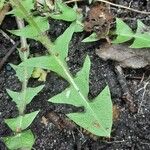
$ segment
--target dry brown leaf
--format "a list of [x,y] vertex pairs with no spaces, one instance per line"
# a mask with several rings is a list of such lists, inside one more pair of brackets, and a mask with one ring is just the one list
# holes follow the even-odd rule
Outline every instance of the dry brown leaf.
[[84,23],[84,27],[85,31],[90,32],[94,32],[98,35],[96,36],[104,37],[109,33],[110,25],[111,24],[113,20],[113,16],[112,15],[109,11],[109,9],[105,6],[101,4],[96,3],[95,5],[91,7],[89,11],[86,19]]
[[132,69],[142,68],[147,66],[150,65],[150,49],[133,49],[128,47],[130,46],[126,45],[119,44],[117,45],[111,45],[105,44],[101,46],[100,47],[100,48],[96,50],[96,54],[101,58],[104,60],[112,60],[118,63],[119,63],[120,66],[124,68],[134,68]]

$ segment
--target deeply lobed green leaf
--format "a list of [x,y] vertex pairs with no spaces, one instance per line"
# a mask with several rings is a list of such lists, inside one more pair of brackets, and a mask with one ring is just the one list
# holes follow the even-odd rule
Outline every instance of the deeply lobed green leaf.
[[79,72],[78,72],[77,76],[74,80],[74,85],[72,85],[64,91],[61,93],[51,98],[49,101],[55,103],[60,103],[71,104],[79,107],[84,105],[85,111],[81,113],[71,113],[66,115],[80,126],[94,134],[98,136],[103,136],[110,137],[111,130],[112,124],[112,105],[111,98],[108,86],[102,91],[100,95],[97,96],[93,102],[90,102],[87,97],[89,89],[89,79],[90,61],[88,57],[87,57],[85,61],[84,65],[81,71]]
[[[55,72],[62,76],[69,81],[70,85],[71,86],[61,93],[51,98],[51,101],[55,102],[71,104],[77,106],[84,106],[85,110],[85,112],[79,113],[74,113],[68,114],[68,118],[69,117],[79,125],[84,128],[96,135],[101,136],[110,136],[110,134],[112,123],[112,104],[110,94],[108,87],[96,98],[95,97],[95,101],[91,102],[88,100],[89,82],[89,81],[90,60],[88,56],[85,61],[84,66],[80,72],[79,72],[75,78],[72,77],[68,70],[69,70],[65,61],[66,60],[64,60],[68,53],[68,47],[69,41],[66,41],[72,39],[71,38],[74,31],[76,31],[77,30],[77,26],[75,26],[75,30],[74,29],[71,25],[60,38],[57,39],[53,46],[49,46],[48,39],[47,41],[48,38],[39,34],[42,43],[49,51],[52,55],[50,56],[46,56],[35,58],[28,59],[28,60],[20,64],[19,67],[38,67],[43,68],[54,71]],[[38,26],[36,22],[30,18],[29,18],[26,13],[26,18],[29,23],[29,25],[35,25],[36,30],[40,33],[41,33]],[[63,9],[62,10],[61,8],[64,19],[68,14],[63,13]],[[76,18],[72,14],[71,18],[73,16],[70,20]],[[66,40],[67,34],[70,34],[68,39]],[[61,50],[63,46],[64,50]],[[21,6],[22,8],[22,5],[18,5]],[[60,44],[65,44],[63,45]]]
[[[73,79],[69,73],[68,75],[67,67],[63,59],[59,59],[59,57],[56,58],[52,56],[42,56],[44,57],[31,58],[21,64],[22,66],[24,65],[30,67],[38,67],[51,70],[57,73],[62,76],[70,82],[71,86],[61,93],[51,98],[50,101],[56,103],[62,103],[71,104],[75,106],[84,106],[86,111],[82,113],[78,113],[68,114],[69,117],[79,125],[84,128],[96,135],[101,136],[110,136],[110,134],[112,123],[112,104],[110,94],[108,87],[103,91],[105,93],[100,94],[96,100],[96,101],[92,103],[88,100],[89,84],[89,80],[90,60],[88,56],[81,71],[77,74],[75,78]],[[58,46],[61,50],[61,41],[63,41],[66,37],[67,36],[63,36],[70,30],[67,29],[64,33],[59,39],[61,39],[60,42],[55,42],[55,45],[59,44]],[[65,51],[67,50],[68,50],[68,42],[64,42]],[[67,53],[64,54],[59,56],[64,58]],[[100,109],[95,109],[96,105],[100,108]],[[106,109],[101,109],[101,108],[108,108]],[[71,26],[68,28],[72,28]]]
[[[20,66],[21,67],[25,66],[30,67],[34,67],[41,68],[45,69],[50,70],[57,73],[65,79],[67,79],[65,72],[60,64],[56,61],[55,57],[49,56],[41,56],[39,57],[31,58],[26,61],[21,63]],[[63,65],[65,66],[66,64],[64,63]]]
[[135,33],[132,30],[128,25],[121,20],[122,19],[117,18],[116,21],[116,30],[117,38],[111,43],[122,43],[130,40],[134,38],[134,40],[133,44],[129,47],[134,48],[141,48],[150,47],[150,29],[139,20],[137,22],[137,29]]
[[65,66],[63,67],[67,68],[67,63],[66,65],[65,58],[67,57],[68,53],[68,47],[71,39],[76,27],[76,24],[73,22],[65,31],[62,35],[57,38],[52,47],[55,54],[54,54],[55,56],[50,55],[48,56],[44,56],[33,58],[28,59],[27,61],[23,62],[18,66],[24,68],[22,67],[26,66],[30,68],[36,67],[39,68],[47,69],[55,72],[64,78],[68,80],[68,79],[64,70],[62,66]]

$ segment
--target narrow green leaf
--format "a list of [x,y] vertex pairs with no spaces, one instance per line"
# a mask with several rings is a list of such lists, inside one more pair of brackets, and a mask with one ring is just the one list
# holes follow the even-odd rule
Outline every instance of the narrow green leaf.
[[23,132],[22,132],[10,137],[3,137],[3,139],[5,143],[8,148],[8,149],[13,150],[19,149],[22,148],[27,149],[31,149],[35,141],[34,136],[31,131],[32,130],[28,130]]
[[77,16],[77,15],[73,8],[67,6],[66,4],[59,1],[56,1],[56,4],[58,8],[60,13],[56,14],[54,13],[50,14],[50,18],[51,16],[54,20],[55,19],[67,21],[71,21],[71,22],[75,20],[76,20]]
[[83,65],[82,69],[76,74],[76,78],[74,79],[75,83],[79,86],[78,87],[80,90],[84,95],[86,98],[88,91],[89,93],[89,78],[90,66],[91,64],[89,56],[87,56]]
[[5,123],[15,132],[19,130],[23,130],[30,126],[30,125],[33,121],[39,112],[40,111],[36,111],[29,114],[25,114],[24,116],[19,116],[16,118],[9,119],[5,119]]
[[122,43],[127,41],[131,39],[132,39],[134,34],[129,26],[120,19],[118,18],[116,18],[116,30],[117,38],[113,41],[111,42],[114,43]]
[[24,94],[23,90],[22,92],[15,92],[8,89],[7,88],[7,92],[14,102],[16,103],[19,110],[23,108],[23,106],[29,104],[36,95],[43,89],[44,85],[39,86],[34,88],[27,88],[26,93],[25,101],[23,101]]
[[100,40],[100,36],[99,38],[95,32],[94,31],[91,35],[83,40],[81,41],[84,42],[92,42]]
[[21,37],[29,38],[37,40],[39,35],[39,34],[41,34],[50,28],[49,27],[49,26],[47,18],[43,17],[34,17],[33,19],[36,24],[37,24],[38,28],[40,28],[41,32],[42,33],[38,33],[40,32],[37,30],[35,26],[29,25],[28,25],[21,29],[17,30],[10,30],[8,31],[18,36],[23,36]]
[[77,75],[77,76],[71,86],[61,93],[51,98],[49,101],[55,103],[61,103],[70,104],[76,106],[84,106],[85,110],[84,112],[80,113],[72,113],[67,115],[67,116],[79,125],[94,134],[100,136],[104,136],[109,137],[110,135],[112,124],[112,105],[110,93],[109,88],[107,87],[95,98],[96,99],[91,102],[89,101],[87,95],[88,95],[89,87],[89,76],[88,78],[90,67],[90,61],[88,57],[87,57],[85,61],[84,65],[82,69]]
[[63,61],[65,61],[65,59],[68,55],[68,47],[73,34],[75,30],[76,24],[74,23],[72,23],[65,31],[62,35],[58,37],[54,43],[54,47],[53,48],[54,51],[59,54],[58,57]]

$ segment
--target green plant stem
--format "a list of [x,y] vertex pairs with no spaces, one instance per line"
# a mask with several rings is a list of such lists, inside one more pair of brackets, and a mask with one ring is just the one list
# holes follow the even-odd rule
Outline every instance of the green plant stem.
[[[57,62],[61,67],[64,71],[68,80],[68,81],[74,88],[86,104],[87,106],[90,110],[93,115],[94,116],[95,116],[98,121],[98,117],[97,119],[96,115],[89,105],[88,101],[87,100],[78,87],[78,86],[75,82],[67,67],[67,64],[62,61],[61,60],[57,54],[55,54],[55,52],[52,47],[53,47],[53,44],[46,34],[43,34],[41,35],[42,32],[41,31],[37,25],[34,21],[31,16],[28,15],[28,11],[27,13],[26,11],[22,5],[18,0],[11,0],[15,2],[16,7],[19,7],[22,11],[22,12],[25,16],[29,16],[27,17],[27,21],[35,27],[39,33],[39,35],[37,39],[43,44],[48,51],[51,56],[52,54],[52,58],[53,56]],[[105,132],[105,129],[104,130]]]
[[[94,115],[97,120],[99,119],[96,117],[97,115],[91,108],[89,105],[89,102],[87,100],[78,87],[79,86],[75,83],[74,79],[70,73],[67,67],[55,54],[51,48],[50,43],[49,45],[50,40],[46,35],[45,36],[41,36],[40,39],[41,43],[45,46],[49,53],[51,53],[58,63],[62,68],[64,71],[70,84],[71,85],[72,85],[77,92],[86,104],[87,106],[90,110],[93,115],[93,117]],[[102,127],[104,131],[106,130]]]
[[[42,37],[41,32],[42,34],[41,30],[33,19],[33,18],[32,14],[29,14],[19,0],[11,0],[13,4],[14,2],[15,6],[19,8],[25,16],[27,19],[26,19],[30,25],[34,26],[38,32],[40,36],[41,35]],[[49,42],[52,44],[52,43],[50,40]]]
[[[27,88],[28,80],[28,75],[27,68],[28,67],[24,66],[24,80],[22,82],[22,89],[23,95],[22,99],[23,103],[22,107],[19,109],[19,113],[20,115],[24,115],[24,113],[26,106],[26,98],[27,90],[26,92]],[[28,58],[29,49],[27,43],[26,38],[25,38],[21,36],[20,38],[21,44],[20,53],[24,54],[23,55],[22,61],[26,61]],[[21,19],[17,17],[16,18],[17,24],[19,29],[24,28],[24,21]]]

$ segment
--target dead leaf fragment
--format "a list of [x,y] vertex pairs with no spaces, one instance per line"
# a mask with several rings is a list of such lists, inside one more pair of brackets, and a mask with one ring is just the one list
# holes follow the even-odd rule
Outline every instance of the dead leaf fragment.
[[111,13],[109,11],[107,7],[101,4],[97,3],[93,6],[92,6],[88,13],[87,17],[84,23],[84,25],[85,31],[90,32],[94,32],[98,35],[96,36],[104,37],[108,34],[113,17]]
[[132,68],[134,69],[143,68],[149,65],[150,65],[150,49],[137,49],[129,48],[129,46],[127,45],[119,44],[115,45],[103,44],[100,48],[96,50],[96,54],[101,58],[104,60],[112,60],[118,63],[119,63],[120,66],[124,68]]

